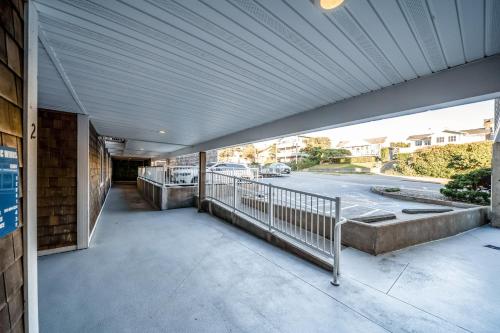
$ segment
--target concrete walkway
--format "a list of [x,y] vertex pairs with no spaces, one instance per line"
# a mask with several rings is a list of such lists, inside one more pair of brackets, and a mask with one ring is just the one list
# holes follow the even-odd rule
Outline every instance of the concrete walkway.
[[41,332],[66,332],[355,332],[500,332],[500,251],[484,247],[488,244],[500,246],[500,230],[484,227],[456,237],[378,257],[373,257],[352,249],[343,250],[341,287],[330,286],[330,273],[316,267],[206,214],[198,214],[195,209],[183,209],[160,212],[151,210],[138,195],[134,187],[115,186],[111,190],[90,249],[39,258],[39,300]]

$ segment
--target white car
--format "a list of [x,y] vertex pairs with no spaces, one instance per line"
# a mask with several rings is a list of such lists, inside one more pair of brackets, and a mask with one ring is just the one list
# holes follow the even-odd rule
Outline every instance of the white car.
[[207,171],[211,171],[237,177],[249,179],[254,179],[254,174],[250,168],[247,165],[239,163],[230,163],[220,162],[222,163],[217,163],[207,168]]
[[194,184],[198,182],[198,168],[191,166],[180,166],[178,167],[172,167],[170,171],[170,182],[174,184]]

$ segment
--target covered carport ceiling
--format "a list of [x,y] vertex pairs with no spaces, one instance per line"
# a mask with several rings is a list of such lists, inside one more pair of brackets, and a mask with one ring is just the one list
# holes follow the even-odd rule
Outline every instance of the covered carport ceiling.
[[[100,135],[123,138],[137,142],[129,147],[137,154],[155,156],[171,152],[188,152],[285,134],[320,127],[326,127],[383,116],[383,111],[371,116],[369,111],[345,107],[353,105],[383,109],[389,98],[411,100],[408,89],[422,88],[413,92],[415,97],[433,85],[415,83],[420,80],[440,86],[449,81],[448,89],[453,90],[453,82],[473,73],[499,74],[500,62],[495,57],[464,72],[453,68],[500,52],[500,0],[346,0],[342,8],[325,13],[307,0],[105,0],[36,0],[40,25],[40,38],[43,49],[39,54],[39,106],[88,114]],[[480,79],[472,75],[469,84],[478,86],[471,94],[491,96],[500,90],[497,79],[486,77],[483,84],[475,84]],[[402,110],[387,110],[387,114],[399,111],[417,111],[424,106],[417,103],[406,105],[395,103]],[[457,94],[441,100],[431,98],[432,102],[438,104],[463,97]],[[406,95],[393,95],[401,91],[406,86]],[[343,112],[351,114],[335,118]],[[364,103],[356,104],[363,97]]]

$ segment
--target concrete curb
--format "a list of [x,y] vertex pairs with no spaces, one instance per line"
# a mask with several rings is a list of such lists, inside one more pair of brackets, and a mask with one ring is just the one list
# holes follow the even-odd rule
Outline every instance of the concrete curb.
[[390,187],[374,186],[370,188],[370,191],[377,194],[395,199],[406,201],[423,203],[439,205],[460,208],[477,208],[482,206],[471,204],[446,200],[435,199],[429,198],[425,198],[407,195],[403,195],[397,192],[386,192],[385,189]]

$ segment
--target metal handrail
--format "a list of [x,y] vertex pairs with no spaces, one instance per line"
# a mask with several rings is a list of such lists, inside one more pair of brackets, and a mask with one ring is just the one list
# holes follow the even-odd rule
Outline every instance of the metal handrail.
[[[138,168],[138,177],[166,186],[169,185],[198,185],[199,170],[198,166],[147,166]],[[245,176],[247,173],[249,178],[251,177],[257,179],[259,176],[258,169],[252,168],[245,169],[223,168],[220,173],[230,176]]]
[[348,221],[341,216],[341,197],[331,197],[287,188],[217,172],[209,171],[206,178],[207,197],[212,200],[226,205],[234,212],[238,212],[247,216],[257,222],[267,226],[269,232],[276,232],[284,235],[300,243],[333,259],[333,278],[331,282],[335,287],[339,285],[341,245],[341,225]]

